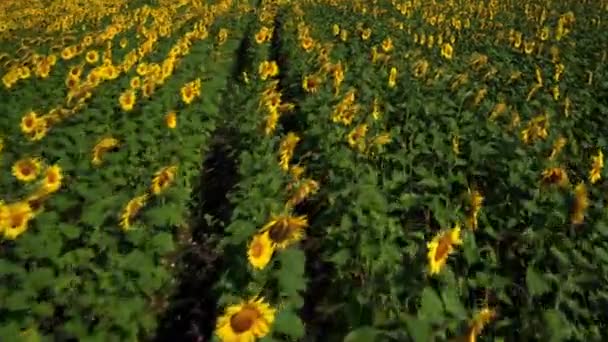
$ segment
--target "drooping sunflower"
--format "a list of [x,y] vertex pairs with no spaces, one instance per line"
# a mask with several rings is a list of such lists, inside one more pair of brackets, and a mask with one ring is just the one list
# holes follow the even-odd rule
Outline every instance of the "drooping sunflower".
[[28,226],[28,222],[34,217],[33,212],[29,205],[25,202],[17,202],[6,205],[2,211],[4,211],[2,221],[4,236],[6,239],[13,240],[15,239],[26,231]]
[[444,231],[440,232],[427,244],[428,252],[427,256],[429,264],[429,272],[431,275],[439,273],[445,265],[448,257],[454,251],[454,246],[462,244],[460,233],[461,233],[461,228],[458,223],[454,228],[448,231]]
[[601,172],[604,166],[604,160],[603,151],[599,150],[597,155],[592,157],[592,168],[589,173],[589,181],[593,184],[600,180],[601,178]]
[[215,334],[224,342],[251,342],[268,334],[275,317],[275,310],[269,304],[265,303],[263,298],[244,301],[236,305],[232,305],[225,309],[224,314],[217,319]]
[[103,161],[102,158],[106,152],[116,148],[120,142],[116,138],[110,137],[103,137],[94,147],[92,153],[92,164],[96,166],[101,165]]
[[467,342],[475,342],[477,338],[482,332],[485,327],[496,317],[496,311],[486,306],[485,306],[477,312],[473,318],[471,324],[470,322],[469,329],[467,335]]
[[265,268],[270,261],[272,257],[274,250],[268,232],[264,232],[266,233],[257,234],[254,236],[248,247],[247,255],[249,262],[254,268],[261,269]]
[[145,205],[148,198],[148,194],[142,194],[144,195],[137,196],[131,199],[124,208],[121,214],[120,219],[120,227],[125,231],[132,227],[132,221],[140,211]]
[[168,166],[170,167],[165,167],[160,170],[156,172],[152,182],[151,191],[153,194],[157,195],[164,191],[167,187],[171,185],[176,176],[177,166]]
[[389,88],[394,88],[396,84],[397,74],[398,73],[397,68],[393,67],[391,67],[389,74],[388,84]]
[[547,185],[551,185],[566,186],[569,182],[568,176],[566,170],[560,167],[554,167],[543,170],[541,177],[542,177],[542,183]]
[[26,158],[19,160],[13,165],[12,170],[12,174],[19,180],[25,182],[30,182],[36,179],[40,172],[41,167],[41,163],[39,159],[35,158]]
[[576,225],[583,224],[584,220],[587,209],[590,205],[589,201],[588,194],[585,184],[581,182],[575,187],[574,196],[574,201],[572,206],[571,219],[572,224]]
[[303,238],[304,234],[304,229],[308,227],[308,222],[306,216],[292,216],[288,214],[286,215],[282,215],[272,216],[269,222],[261,228],[260,232],[262,233],[267,232],[274,248],[278,250],[284,249]]
[[280,160],[279,163],[280,166],[283,171],[288,171],[290,162],[293,156],[295,148],[298,142],[302,139],[292,132],[289,132],[281,142],[279,149]]
[[305,179],[300,182],[291,195],[286,204],[286,207],[294,207],[298,204],[302,202],[310,196],[315,193],[319,190],[319,183],[312,179]]

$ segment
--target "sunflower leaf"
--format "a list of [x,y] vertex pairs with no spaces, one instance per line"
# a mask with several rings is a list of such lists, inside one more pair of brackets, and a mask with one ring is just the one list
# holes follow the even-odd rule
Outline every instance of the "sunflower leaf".
[[446,311],[451,314],[460,319],[466,318],[466,311],[460,300],[459,295],[456,289],[452,287],[445,287],[441,292],[441,296],[445,305]]
[[531,296],[541,295],[549,291],[550,291],[550,287],[542,276],[535,270],[534,270],[533,266],[528,266],[526,274],[526,282],[528,290]]
[[443,320],[443,313],[444,311],[443,304],[440,298],[437,294],[435,290],[428,286],[422,291],[421,302],[421,306],[419,312],[419,316],[426,319],[430,322],[439,322]]
[[430,340],[431,332],[431,325],[427,320],[411,316],[410,317],[406,317],[405,322],[407,330],[413,342],[427,342]]
[[369,326],[362,326],[348,333],[344,338],[343,342],[371,342],[375,341],[380,332],[379,330],[373,327]]
[[303,324],[301,320],[294,311],[286,309],[278,313],[275,319],[273,326],[274,332],[285,334],[296,339],[303,338],[305,333],[305,329]]

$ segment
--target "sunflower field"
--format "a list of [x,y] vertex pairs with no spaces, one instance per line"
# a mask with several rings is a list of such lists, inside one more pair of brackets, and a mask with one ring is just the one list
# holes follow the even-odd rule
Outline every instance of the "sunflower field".
[[0,341],[334,341],[357,342],[392,341],[606,341],[608,337],[608,184],[604,153],[608,148],[608,0],[2,0],[0,8]]

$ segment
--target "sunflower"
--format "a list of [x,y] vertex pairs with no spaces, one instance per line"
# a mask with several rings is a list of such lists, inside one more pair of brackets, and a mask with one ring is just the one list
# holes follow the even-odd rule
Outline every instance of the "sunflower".
[[127,112],[132,110],[134,106],[136,98],[135,92],[133,90],[129,89],[122,93],[119,98],[119,102],[122,109],[122,110]]
[[247,253],[248,259],[251,265],[256,268],[261,269],[265,268],[270,261],[274,251],[268,232],[263,233],[255,235],[249,245]]
[[177,170],[177,166],[168,166],[170,167],[165,167],[160,170],[156,172],[152,182],[151,191],[153,194],[157,195],[164,191],[167,187],[171,185],[171,184],[175,178]]
[[172,111],[165,115],[165,123],[167,127],[171,129],[175,129],[177,124],[177,115],[175,111]]
[[307,52],[310,52],[314,46],[315,43],[314,40],[310,37],[307,36],[301,39],[301,45],[303,49]]
[[265,303],[263,298],[244,301],[236,305],[232,305],[225,309],[224,314],[217,320],[215,334],[219,337],[221,341],[228,342],[253,341],[268,334],[275,317],[275,309],[271,308],[269,304]]
[[48,194],[43,190],[39,189],[33,193],[28,196],[25,200],[25,202],[29,205],[33,212],[35,216],[36,215],[42,211],[45,200],[48,198]]
[[358,125],[351,130],[347,137],[347,142],[351,148],[358,148],[362,152],[365,148],[365,139],[367,132],[368,128],[367,124],[363,123],[363,124]]
[[470,324],[469,329],[467,335],[467,341],[471,342],[475,342],[478,335],[480,335],[483,330],[496,316],[496,311],[485,306],[475,314]]
[[460,234],[461,230],[460,225],[457,224],[454,228],[449,231],[444,231],[440,232],[427,244],[428,250],[428,254],[427,254],[429,265],[429,270],[431,275],[439,273],[446,263],[448,256],[454,251],[454,245],[460,245],[462,242]]
[[29,134],[33,133],[34,130],[38,119],[37,113],[33,111],[30,111],[22,117],[20,125],[21,131],[25,134]]
[[268,27],[263,26],[255,35],[255,40],[257,44],[261,44],[270,40],[272,36],[272,29],[266,28]]
[[444,43],[441,48],[441,56],[449,60],[451,60],[453,56],[453,49],[450,43]]
[[368,40],[371,36],[372,30],[369,28],[365,28],[367,29],[362,30],[361,35],[362,40]]
[[589,202],[588,193],[586,187],[584,183],[580,183],[575,187],[574,196],[574,200],[572,208],[571,219],[572,224],[577,225],[583,223],[586,211],[589,206]]
[[120,227],[125,231],[131,228],[132,221],[135,217],[145,205],[148,198],[148,194],[142,194],[144,195],[137,196],[131,199],[124,208],[121,214],[120,219]]
[[479,212],[481,209],[484,199],[483,195],[477,190],[469,190],[469,208],[467,220],[467,225],[473,230],[477,229],[478,224],[478,220],[477,220]]
[[148,98],[153,94],[155,90],[155,86],[154,82],[150,80],[146,80],[143,85],[142,88],[142,94],[144,98]]
[[185,104],[190,104],[193,100],[196,94],[194,88],[189,84],[188,84],[183,87],[180,89],[182,99]]
[[599,150],[597,155],[592,157],[592,168],[590,172],[589,173],[589,179],[592,185],[601,179],[601,172],[604,166],[604,160],[603,151]]
[[141,80],[139,76],[134,76],[130,81],[130,87],[133,89],[138,89],[140,88],[142,84]]
[[396,84],[397,72],[397,68],[392,66],[390,70],[388,84],[389,88],[394,88]]
[[302,202],[313,194],[319,190],[319,183],[312,179],[306,179],[301,181],[297,188],[292,193],[286,204],[286,207],[290,207],[292,208]]
[[267,115],[265,119],[265,123],[264,130],[266,135],[268,135],[272,134],[276,130],[276,126],[280,117],[280,114],[277,108],[271,107],[270,107],[268,111]]
[[261,233],[267,232],[274,248],[278,250],[285,249],[290,245],[302,239],[304,234],[304,230],[308,225],[307,219],[305,215],[301,216],[281,215],[276,216],[272,216],[270,221],[266,225],[261,228]]
[[28,226],[28,222],[32,219],[34,215],[29,205],[25,202],[17,202],[4,206],[1,210],[5,212],[0,215],[3,217],[1,221],[3,228],[5,239],[13,240],[26,231]]
[[303,78],[302,85],[302,89],[308,93],[315,93],[318,91],[321,84],[321,78],[315,75],[308,75]]
[[40,172],[41,166],[39,159],[35,158],[26,158],[17,161],[12,168],[12,174],[19,180],[25,182],[30,182],[36,179]]
[[298,142],[302,139],[292,132],[289,132],[280,144],[279,150],[280,160],[279,164],[282,170],[288,171],[289,167],[289,163],[294,153],[295,148]]
[[119,141],[117,139],[110,137],[105,137],[98,142],[94,147],[92,153],[92,164],[96,166],[101,165],[102,161],[102,157],[104,153],[115,148],[119,145]]
[[49,166],[45,171],[42,185],[42,189],[47,193],[53,193],[57,191],[61,187],[63,176],[61,167],[57,165]]
[[382,50],[386,53],[390,52],[393,48],[393,43],[391,38],[389,37],[388,37],[382,42],[381,46]]
[[62,50],[61,55],[62,59],[67,60],[68,60],[72,59],[75,55],[76,54],[75,47],[73,46],[68,46]]
[[86,62],[90,64],[94,64],[98,62],[99,58],[99,55],[97,51],[93,50],[89,51],[88,51],[85,56]]
[[279,69],[277,63],[274,61],[264,61],[260,63],[258,71],[260,75],[262,80],[266,80],[270,77],[274,77],[278,75],[279,73]]
[[550,185],[566,186],[569,182],[568,176],[566,170],[560,167],[553,167],[544,170],[541,175],[543,184]]

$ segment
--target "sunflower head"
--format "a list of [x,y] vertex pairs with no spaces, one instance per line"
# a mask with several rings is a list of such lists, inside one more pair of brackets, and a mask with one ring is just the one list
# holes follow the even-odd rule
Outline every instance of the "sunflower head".
[[249,245],[247,253],[248,259],[250,263],[254,268],[261,269],[265,268],[270,261],[274,251],[268,232],[263,233],[255,235]]
[[0,213],[0,215],[4,217],[2,221],[4,227],[3,231],[5,239],[13,240],[15,239],[27,230],[28,223],[34,216],[32,209],[27,202],[17,202],[6,206],[1,210],[5,213]]
[[261,232],[267,232],[274,248],[278,250],[284,249],[303,238],[304,234],[304,229],[309,226],[306,216],[279,215],[272,218],[261,230]]
[[239,304],[230,306],[224,310],[224,314],[217,320],[215,334],[223,341],[253,341],[268,334],[275,317],[275,310],[261,298],[257,300],[253,299]]
[[57,165],[54,165],[47,168],[45,172],[42,187],[46,193],[52,193],[58,191],[61,186],[63,177],[61,167]]
[[41,167],[41,163],[39,159],[35,158],[26,158],[18,161],[13,165],[12,170],[13,175],[19,180],[25,182],[30,182],[35,180],[40,172]]
[[33,111],[30,111],[22,117],[20,127],[23,133],[26,134],[30,134],[34,131],[38,118],[37,113]]
[[427,254],[429,265],[429,270],[431,275],[439,273],[445,265],[448,257],[454,251],[454,246],[462,244],[461,235],[460,237],[461,230],[460,225],[456,225],[451,231],[443,231],[437,234],[427,246],[428,248],[428,254]]
[[172,129],[176,128],[177,122],[177,115],[175,111],[172,111],[165,115],[165,123],[168,128]]

